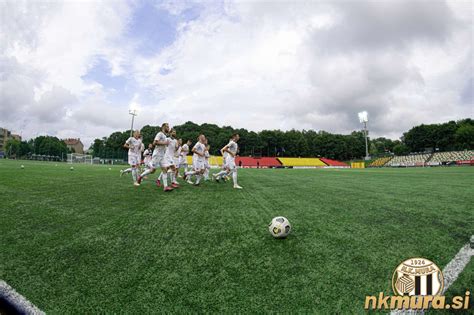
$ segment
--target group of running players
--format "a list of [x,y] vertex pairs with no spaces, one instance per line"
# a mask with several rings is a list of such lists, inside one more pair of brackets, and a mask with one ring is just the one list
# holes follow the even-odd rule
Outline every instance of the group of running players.
[[[192,167],[188,169],[187,156],[189,154],[192,141],[190,140],[183,144],[181,139],[176,139],[176,130],[170,128],[168,123],[163,123],[160,132],[158,132],[153,141],[145,151],[145,149],[139,130],[134,131],[133,136],[127,139],[124,146],[128,151],[128,161],[130,168],[121,171],[121,175],[131,172],[134,186],[140,186],[143,180],[147,179],[149,175],[154,173],[158,169],[162,169],[156,181],[158,187],[162,186],[165,192],[169,192],[181,186],[176,179],[181,176],[178,170],[183,169],[182,178],[188,183],[194,185],[200,185],[202,179],[209,180],[210,169],[209,158],[210,156],[209,151],[210,147],[207,139],[204,134],[199,135],[198,140],[191,150],[192,156]],[[226,179],[231,175],[233,182],[233,187],[237,189],[242,189],[237,182],[237,170],[235,160],[238,150],[239,134],[233,134],[228,144],[220,150],[223,157],[223,163],[221,171],[212,175],[213,179],[218,182]],[[141,165],[145,166],[145,170],[141,172]],[[191,180],[195,178],[194,182]]]

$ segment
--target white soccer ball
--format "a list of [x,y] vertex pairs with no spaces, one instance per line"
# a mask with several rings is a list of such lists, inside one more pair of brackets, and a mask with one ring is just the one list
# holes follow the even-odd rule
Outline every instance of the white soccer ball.
[[269,225],[269,231],[271,235],[275,238],[284,238],[288,236],[291,231],[291,225],[289,221],[285,217],[279,216],[274,218],[273,218],[270,224]]
[[71,166],[70,169],[72,172],[74,169],[74,167]]
[[21,169],[24,169],[24,165],[21,165]]

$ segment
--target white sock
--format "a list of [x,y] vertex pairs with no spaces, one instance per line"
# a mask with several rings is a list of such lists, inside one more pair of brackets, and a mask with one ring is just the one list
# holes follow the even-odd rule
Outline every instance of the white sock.
[[234,186],[235,186],[239,185],[237,183],[237,171],[235,170],[233,170],[232,178],[233,180]]
[[166,173],[165,175],[162,171],[162,176],[163,186],[164,188],[168,187],[168,177]]
[[136,168],[134,168],[130,171],[132,172],[132,177],[134,182],[137,182],[137,173],[138,173]]
[[185,172],[186,177],[187,176],[191,176],[196,174],[196,172],[194,171],[188,171],[190,172]]
[[162,171],[158,177],[158,180],[162,180],[164,174],[163,173]]
[[209,169],[206,169],[204,172],[204,176],[205,180],[208,180],[209,178]]
[[140,176],[140,177],[144,177],[151,173],[152,171],[152,169],[148,169],[144,171]]
[[228,172],[225,170],[223,170],[219,172],[216,174],[216,177],[220,179],[220,178],[226,174]]
[[123,170],[123,173],[129,173],[133,171],[133,168],[130,168]]
[[201,177],[201,175],[196,175],[196,180],[195,184],[199,184]]

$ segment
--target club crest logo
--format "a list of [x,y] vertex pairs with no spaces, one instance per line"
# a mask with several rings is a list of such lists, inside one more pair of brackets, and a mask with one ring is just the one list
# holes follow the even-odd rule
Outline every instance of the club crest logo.
[[412,258],[402,262],[394,271],[392,279],[392,287],[395,294],[402,296],[406,295],[411,296],[419,296],[436,295],[441,294],[444,286],[444,278],[442,272],[438,266],[430,260],[423,258]]

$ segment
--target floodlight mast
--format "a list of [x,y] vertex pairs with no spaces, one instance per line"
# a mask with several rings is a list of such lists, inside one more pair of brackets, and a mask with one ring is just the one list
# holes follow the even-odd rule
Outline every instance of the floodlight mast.
[[368,150],[368,131],[367,127],[368,119],[368,115],[367,111],[365,111],[358,113],[358,114],[360,122],[361,123],[364,125],[364,129],[365,147],[366,151],[365,160],[370,160],[370,158]]
[[133,131],[134,117],[137,116],[137,110],[135,109],[130,109],[129,112],[130,115],[132,115],[131,124],[131,126],[130,137],[134,136],[133,135]]

